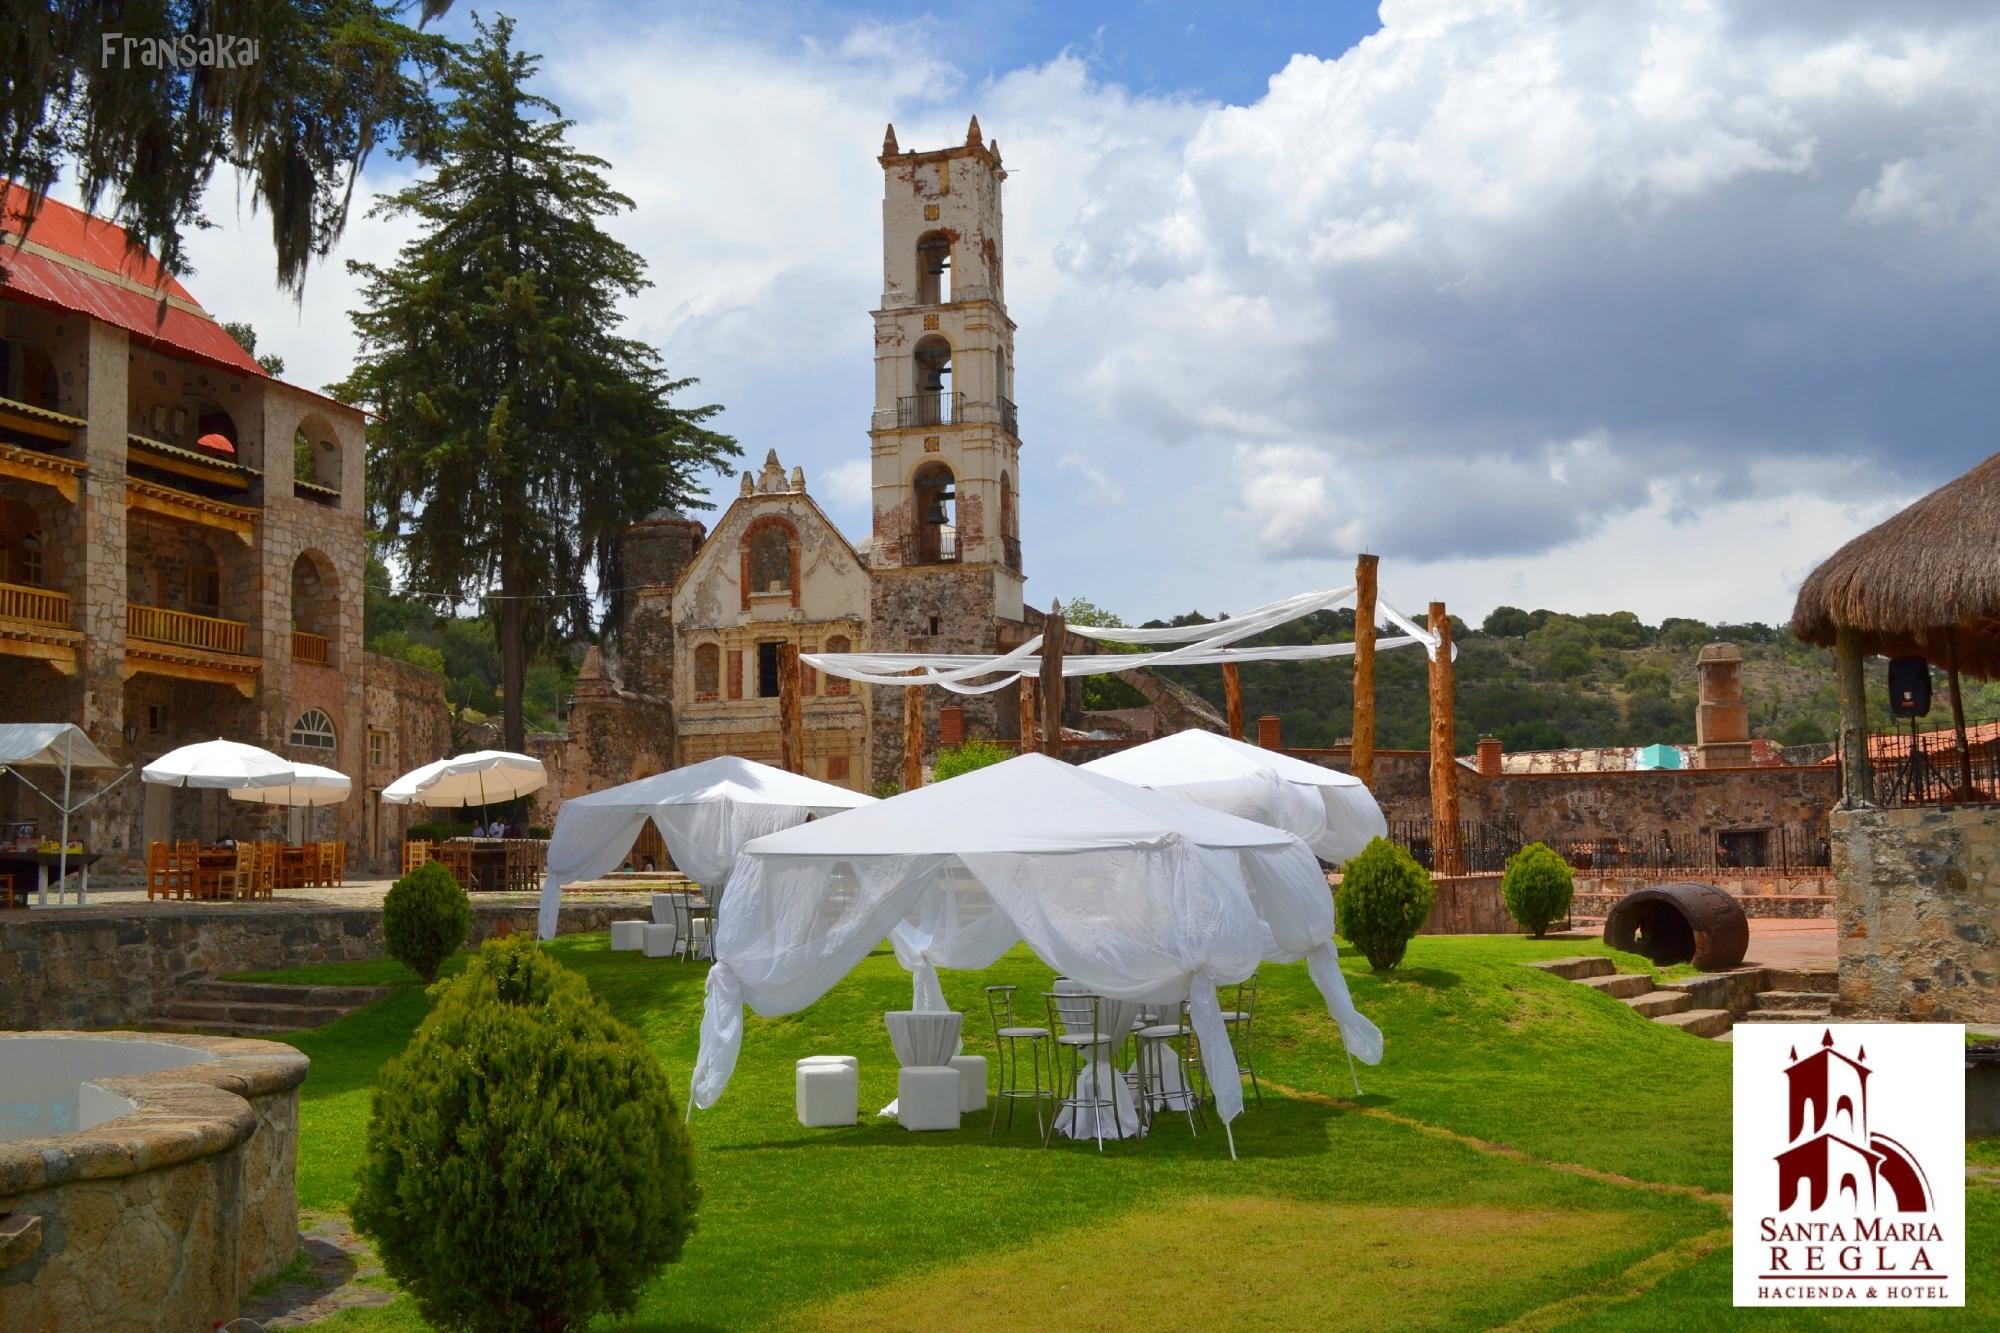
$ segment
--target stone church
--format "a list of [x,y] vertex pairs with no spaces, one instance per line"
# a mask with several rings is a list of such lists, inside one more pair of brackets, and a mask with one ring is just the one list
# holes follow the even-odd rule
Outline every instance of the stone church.
[[[556,776],[547,802],[725,753],[778,762],[778,659],[787,641],[807,652],[1001,652],[1030,638],[1019,532],[1019,434],[1013,391],[1013,323],[1005,312],[1000,147],[983,139],[975,117],[963,144],[935,151],[902,151],[891,127],[883,143],[883,292],[875,321],[874,408],[870,424],[873,530],[858,546],[843,535],[809,494],[804,473],[770,452],[714,526],[665,510],[632,527],[622,538],[611,662],[593,650],[582,671],[562,743],[543,752]],[[902,768],[902,700],[870,701],[870,688],[807,670],[802,681],[806,774],[863,790],[898,780]],[[950,729],[1007,740],[1018,735],[1018,697],[1013,688],[980,697],[926,691],[927,754],[937,748],[941,707],[954,706]]]

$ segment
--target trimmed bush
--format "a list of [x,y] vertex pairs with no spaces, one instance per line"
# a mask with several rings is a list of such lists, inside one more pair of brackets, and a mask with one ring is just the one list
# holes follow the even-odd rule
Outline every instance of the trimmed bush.
[[1361,950],[1375,973],[1389,973],[1401,962],[1409,941],[1427,920],[1435,892],[1428,874],[1408,853],[1382,837],[1376,837],[1356,856],[1345,863],[1336,897],[1338,933]]
[[614,1018],[579,976],[551,960],[530,938],[485,943],[461,975],[435,988],[431,1011],[401,1055],[385,1064],[374,1101],[353,1220],[377,1245],[386,1269],[433,1326],[456,1329],[531,1330],[582,1328],[593,1316],[630,1313],[642,1285],[681,1255],[699,1200],[687,1135],[660,1062],[634,1029]]
[[1502,893],[1509,915],[1538,939],[1543,937],[1549,925],[1566,917],[1573,900],[1574,886],[1572,868],[1551,848],[1540,842],[1528,843],[1509,860],[1502,879]]
[[939,750],[933,765],[933,781],[938,782],[1003,761],[1014,756],[1014,752],[990,741],[981,739],[969,739],[958,746]]
[[469,899],[464,889],[442,864],[430,862],[417,867],[393,884],[383,902],[383,924],[386,949],[393,958],[411,968],[427,985],[434,982],[444,961],[466,943],[471,918]]

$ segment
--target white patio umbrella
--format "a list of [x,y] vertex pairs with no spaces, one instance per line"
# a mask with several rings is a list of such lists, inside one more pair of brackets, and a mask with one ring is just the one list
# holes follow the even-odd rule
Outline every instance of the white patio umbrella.
[[1081,765],[1086,770],[1162,792],[1211,808],[1276,827],[1301,837],[1320,859],[1341,864],[1360,852],[1372,838],[1387,835],[1386,818],[1368,788],[1352,775],[1221,735],[1189,729]]
[[383,802],[393,804],[420,804],[431,807],[460,808],[506,801],[537,791],[547,783],[547,772],[539,759],[515,752],[483,750],[434,761],[399,777],[381,792]]
[[177,747],[141,769],[141,780],[149,784],[207,789],[237,789],[285,786],[295,782],[297,764],[262,748],[220,739]]
[[347,799],[352,789],[352,782],[345,774],[321,766],[301,763],[296,765],[293,781],[283,785],[231,789],[230,796],[234,800],[268,805],[313,807],[339,804]]
[[580,879],[593,879],[617,868],[649,820],[657,827],[675,864],[695,882],[719,889],[726,881],[742,846],[753,839],[844,810],[876,803],[872,796],[735,756],[721,756],[564,801],[558,813],[548,849],[539,920],[541,938],[553,937],[558,922],[561,886]]

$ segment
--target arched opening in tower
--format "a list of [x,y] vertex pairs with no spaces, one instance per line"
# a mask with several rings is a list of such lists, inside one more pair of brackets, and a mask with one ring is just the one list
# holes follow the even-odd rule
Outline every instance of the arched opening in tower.
[[931,231],[920,237],[917,244],[918,304],[931,305],[950,303],[952,299],[952,249],[950,236],[945,231]]
[[943,463],[933,462],[922,465],[913,478],[913,509],[916,519],[917,563],[951,562],[957,560],[955,486],[953,472]]
[[923,426],[949,424],[959,419],[954,381],[951,346],[942,336],[930,335],[920,340],[914,351],[916,420],[907,424]]

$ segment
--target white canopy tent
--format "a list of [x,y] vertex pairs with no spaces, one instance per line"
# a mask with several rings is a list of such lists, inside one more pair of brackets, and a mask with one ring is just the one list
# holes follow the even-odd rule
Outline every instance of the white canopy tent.
[[508,801],[541,789],[548,780],[542,761],[516,752],[485,750],[440,759],[404,774],[382,790],[380,799],[389,804],[419,804],[431,807],[461,808]]
[[1163,792],[1214,809],[1280,828],[1301,837],[1321,860],[1338,864],[1357,854],[1373,837],[1386,836],[1388,824],[1377,802],[1357,777],[1267,749],[1206,731],[1188,729],[1084,764],[1086,770]]
[[1241,1091],[1215,988],[1249,978],[1261,959],[1306,960],[1352,1050],[1367,1060],[1380,1060],[1381,1034],[1353,1008],[1334,956],[1332,898],[1312,853],[1291,835],[1037,756],[1027,755],[842,815],[760,839],[742,849],[719,908],[691,1105],[711,1107],[725,1090],[741,1050],[743,1003],[770,1017],[811,1005],[895,929],[899,956],[921,976],[927,969],[984,969],[1020,939],[1060,973],[1112,999],[1171,1005],[1187,999],[1225,1125],[1241,1110]]
[[[57,879],[59,900],[65,889],[71,816],[112,789],[129,774],[130,768],[81,801],[73,800],[74,769],[103,770],[122,767],[98,749],[85,732],[71,723],[0,723],[0,770],[10,772],[61,812],[60,848]],[[63,776],[61,799],[48,794],[17,769],[28,767],[60,768]],[[46,874],[43,870],[44,882],[38,891],[38,905],[46,906]],[[79,890],[79,904],[85,903],[87,890]]]
[[597,877],[617,868],[648,820],[654,823],[676,865],[695,882],[719,887],[727,881],[740,850],[747,842],[841,811],[875,803],[877,798],[736,756],[721,756],[563,802],[550,838],[539,917],[539,934],[544,939],[554,936],[563,884]]

